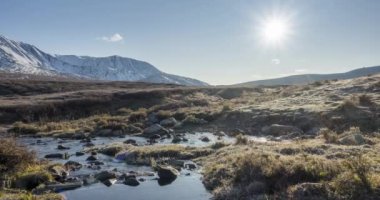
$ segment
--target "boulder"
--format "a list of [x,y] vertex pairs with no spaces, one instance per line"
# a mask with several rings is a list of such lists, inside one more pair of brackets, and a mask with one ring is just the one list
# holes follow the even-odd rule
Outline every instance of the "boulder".
[[150,124],[154,124],[159,122],[157,115],[158,114],[152,113],[150,113],[147,117],[147,119]]
[[78,156],[82,156],[86,154],[83,152],[76,152],[75,155]]
[[360,134],[352,134],[345,136],[340,139],[339,138],[339,143],[343,145],[361,145],[365,144],[365,138]]
[[174,168],[170,166],[158,166],[157,169],[157,173],[160,179],[165,181],[166,180],[168,181],[176,179],[179,175],[180,173]]
[[263,134],[268,135],[274,136],[276,137],[288,135],[290,134],[295,135],[295,134],[299,135],[303,133],[304,132],[300,129],[294,126],[286,125],[272,124],[272,125],[264,127],[261,130]]
[[182,141],[182,139],[180,137],[176,136],[174,136],[172,140],[172,143],[178,143]]
[[60,153],[55,153],[53,154],[49,154],[45,155],[45,158],[50,159],[63,159],[64,158],[64,154]]
[[13,183],[15,188],[25,189],[27,190],[31,190],[35,188],[41,184],[45,183],[50,181],[50,175],[49,173],[41,172],[36,172],[34,173],[27,173],[16,178]]
[[110,179],[116,179],[117,177],[115,172],[109,171],[103,171],[95,175],[95,178],[100,181],[103,182]]
[[67,150],[71,148],[69,147],[67,147],[62,145],[58,145],[57,148],[59,150]]
[[117,181],[117,179],[113,178],[112,179],[108,179],[104,181],[101,182],[108,187],[109,187],[116,183]]
[[88,143],[92,142],[91,139],[92,138],[85,138],[81,140],[80,143]]
[[193,170],[197,169],[197,165],[195,163],[191,162],[186,162],[188,163],[184,163],[186,164],[184,165],[186,169]]
[[96,130],[98,131],[94,132],[94,135],[98,136],[107,137],[112,135],[112,129],[99,129],[101,130]]
[[74,136],[73,134],[72,139],[74,139],[79,140],[84,139],[88,137],[89,133],[77,132],[79,133],[74,133]]
[[127,140],[123,142],[126,144],[128,144],[137,145],[137,141],[133,139],[127,139]]
[[54,179],[58,181],[60,180],[64,180],[68,175],[69,177],[69,172],[63,167],[65,166],[59,165],[54,165],[50,167],[48,168],[50,169],[48,169],[51,174],[54,178]]
[[166,127],[172,127],[176,126],[178,122],[177,121],[175,118],[171,117],[170,118],[162,120],[160,123],[161,126]]
[[117,154],[115,157],[115,159],[123,161],[134,160],[135,156],[136,158],[136,153],[132,152],[124,152]]
[[151,140],[157,140],[161,139],[161,136],[159,134],[156,134],[152,135],[148,138]]
[[91,147],[95,146],[95,144],[91,142],[88,142],[84,144],[83,147]]
[[199,138],[201,139],[200,140],[204,142],[210,142],[210,140],[207,136],[203,136]]
[[83,181],[74,181],[76,182],[60,183],[54,183],[46,184],[45,188],[52,191],[56,192],[60,192],[69,190],[73,190],[81,187],[83,183],[81,182]]
[[139,127],[132,125],[128,125],[125,130],[127,133],[135,134],[138,133],[142,133],[142,129]]
[[118,153],[124,150],[125,149],[121,146],[109,146],[105,147],[99,150],[99,153],[101,153],[105,155],[111,156],[115,156]]
[[137,181],[136,177],[129,177],[125,179],[124,183],[125,185],[134,186],[138,186],[140,184],[138,180]]
[[78,163],[80,162],[73,161],[69,161],[65,163],[64,166],[65,166],[67,170],[74,171],[78,170],[82,168],[82,164]]
[[96,155],[92,155],[90,156],[85,160],[88,161],[94,161],[98,160],[98,157]]
[[143,135],[148,136],[154,135],[156,134],[161,135],[168,134],[169,132],[169,131],[160,125],[158,124],[154,124],[150,126],[145,129],[144,128]]
[[88,164],[92,165],[96,165],[96,166],[100,165],[104,165],[104,162],[102,162],[97,160],[95,161],[89,161]]

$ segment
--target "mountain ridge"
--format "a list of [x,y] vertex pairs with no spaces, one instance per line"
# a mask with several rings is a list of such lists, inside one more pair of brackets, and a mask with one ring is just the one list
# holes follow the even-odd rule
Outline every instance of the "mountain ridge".
[[341,73],[321,74],[301,74],[282,77],[276,78],[259,80],[246,82],[232,85],[234,86],[253,87],[256,86],[264,86],[287,85],[296,85],[309,84],[314,82],[326,80],[341,79],[348,79],[355,78],[368,75],[380,73],[380,66],[373,66],[371,67],[365,67],[359,68],[345,72]]
[[88,79],[110,81],[137,81],[155,83],[165,83],[192,86],[207,86],[207,83],[191,78],[169,74],[161,71],[151,64],[147,62],[131,58],[124,57],[116,55],[103,57],[97,57],[85,56],[49,54],[39,49],[35,46],[27,43],[11,40],[0,34],[0,69],[5,72],[51,76],[67,76],[80,77]]

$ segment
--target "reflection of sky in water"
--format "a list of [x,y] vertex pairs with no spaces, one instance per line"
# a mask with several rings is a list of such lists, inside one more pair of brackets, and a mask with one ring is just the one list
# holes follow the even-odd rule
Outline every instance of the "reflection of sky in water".
[[[168,200],[197,200],[208,199],[212,196],[204,187],[201,181],[201,175],[197,172],[190,172],[192,176],[186,176],[187,170],[182,170],[180,176],[172,183],[161,187],[153,177],[145,177],[146,181],[135,187],[125,185],[119,182],[109,188],[101,183],[94,184],[89,186],[85,186],[76,190],[68,191],[62,193],[70,200],[83,199],[100,200],[109,199],[116,200],[120,199],[137,200],[163,199]],[[38,157],[42,158],[47,154],[68,152],[71,156],[69,160],[80,162],[82,164],[87,164],[86,159],[90,154],[77,157],[75,153],[84,150],[83,144],[78,140],[66,140],[61,144],[71,149],[67,150],[57,150],[59,139],[49,138],[21,138],[20,141],[24,144],[28,145],[37,152]],[[235,138],[225,136],[221,139],[211,133],[188,133],[184,136],[189,141],[177,143],[180,145],[199,147],[207,146],[219,141],[223,141],[229,143],[233,143]],[[126,163],[118,161],[108,156],[98,154],[99,160],[106,164],[101,166],[101,170],[111,170],[116,168],[121,172],[136,171],[141,172],[148,171],[152,171],[150,167],[144,166],[127,165]],[[145,138],[133,136],[127,136],[124,138],[114,138],[98,137],[91,141],[96,145],[102,145],[117,142],[122,142],[128,139],[135,139],[139,145],[146,145],[147,141]],[[70,176],[86,174],[94,174],[100,171],[88,169],[85,165],[80,171],[71,172]],[[154,145],[172,144],[172,138],[160,140]],[[252,140],[260,142],[265,142],[266,138],[254,137],[248,137]],[[199,139],[202,136],[207,136],[211,142],[204,142]],[[52,161],[65,164],[68,160],[58,159]],[[40,144],[36,144],[37,140],[41,140]]]
[[93,185],[89,187],[83,187],[77,190],[69,191],[63,193],[67,199],[72,200],[80,199],[103,200],[107,199],[118,200],[152,200],[156,199],[169,200],[203,200],[210,199],[211,195],[212,194],[208,193],[201,182],[199,174],[193,174],[190,176],[184,176],[182,175],[169,185],[161,186],[158,184],[157,180],[148,179],[136,187],[127,186],[123,184],[116,184],[110,187],[106,187],[106,186],[100,183]]

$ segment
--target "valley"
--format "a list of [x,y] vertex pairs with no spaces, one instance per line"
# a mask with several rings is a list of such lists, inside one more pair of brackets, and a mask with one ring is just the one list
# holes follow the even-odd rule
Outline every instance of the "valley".
[[153,197],[164,199],[309,199],[317,198],[346,199],[376,199],[380,193],[380,174],[379,167],[380,137],[379,133],[380,75],[371,75],[353,79],[316,82],[308,85],[250,87],[188,87],[175,85],[142,83],[63,80],[59,81],[35,79],[17,80],[10,78],[0,79],[0,103],[1,142],[0,153],[7,160],[0,160],[0,168],[6,177],[0,199],[18,199],[28,195],[38,199],[124,199],[126,194],[135,199],[149,199]]

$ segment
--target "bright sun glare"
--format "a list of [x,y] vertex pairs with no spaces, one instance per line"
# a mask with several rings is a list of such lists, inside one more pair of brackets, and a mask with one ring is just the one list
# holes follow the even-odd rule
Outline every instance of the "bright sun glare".
[[282,43],[286,40],[290,33],[290,25],[288,21],[287,20],[275,17],[262,21],[261,30],[262,36],[264,39],[266,43],[274,44],[278,45]]

